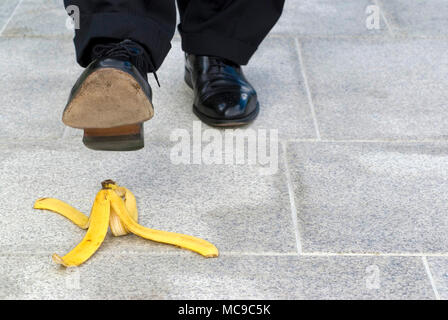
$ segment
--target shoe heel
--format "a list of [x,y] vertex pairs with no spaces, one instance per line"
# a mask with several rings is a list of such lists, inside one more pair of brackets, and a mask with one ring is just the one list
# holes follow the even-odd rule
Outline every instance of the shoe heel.
[[184,78],[184,79],[186,83],[189,87],[193,89],[193,87],[191,77],[191,72],[186,68],[185,67]]
[[131,151],[140,149],[144,147],[144,140],[143,123],[137,123],[139,124],[128,125],[110,128],[98,128],[84,129],[83,143],[86,147],[94,150],[111,151]]

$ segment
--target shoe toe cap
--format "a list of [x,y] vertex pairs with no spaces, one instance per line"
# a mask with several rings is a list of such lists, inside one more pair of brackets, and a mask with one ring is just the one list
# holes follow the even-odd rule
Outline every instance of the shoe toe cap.
[[225,93],[215,95],[209,98],[202,103],[203,107],[203,113],[210,117],[216,118],[231,119],[235,119],[244,117],[252,113],[256,109],[257,105],[257,100],[256,95],[252,94],[244,93]]

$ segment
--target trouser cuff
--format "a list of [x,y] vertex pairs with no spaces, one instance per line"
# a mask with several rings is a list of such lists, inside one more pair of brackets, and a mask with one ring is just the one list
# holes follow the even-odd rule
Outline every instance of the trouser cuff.
[[216,56],[230,60],[240,65],[246,65],[258,46],[254,46],[236,39],[226,38],[217,34],[207,33],[186,33],[179,29],[182,37],[182,48],[185,52],[197,55],[201,55]]

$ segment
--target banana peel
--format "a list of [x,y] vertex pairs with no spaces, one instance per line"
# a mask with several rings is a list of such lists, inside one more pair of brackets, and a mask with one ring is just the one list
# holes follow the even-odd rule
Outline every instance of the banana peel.
[[108,198],[109,194],[105,190],[101,190],[96,197],[92,209],[88,231],[80,243],[72,250],[69,253],[62,257],[56,254],[52,255],[53,261],[54,261],[67,267],[72,266],[78,266],[90,258],[98,249],[104,240],[108,230],[108,224],[110,213],[110,203]]
[[111,231],[114,236],[122,236],[131,233],[152,241],[173,245],[196,252],[207,258],[213,257],[217,257],[219,253],[217,248],[208,241],[188,235],[151,229],[142,226],[138,224],[138,213],[136,199],[132,192],[126,188],[119,186],[112,180],[107,180],[102,182],[102,188],[96,195],[89,217],[66,203],[60,200],[52,198],[42,198],[37,200],[34,205],[34,209],[47,210],[55,212],[67,218],[82,229],[88,229],[86,235],[79,244],[68,253],[62,257],[56,254],[52,255],[53,261],[66,267],[79,266],[90,258],[98,249],[104,240],[110,227]]
[[41,198],[36,201],[33,208],[38,209],[47,210],[55,212],[65,217],[81,228],[83,229],[87,229],[89,225],[89,219],[86,215],[64,202],[60,200],[52,198]]
[[216,247],[212,244],[202,239],[187,235],[177,233],[155,230],[144,227],[135,222],[129,215],[124,202],[113,190],[109,190],[109,194],[111,201],[111,207],[128,229],[133,233],[143,238],[154,241],[174,245],[196,252],[206,257],[215,257],[218,253]]

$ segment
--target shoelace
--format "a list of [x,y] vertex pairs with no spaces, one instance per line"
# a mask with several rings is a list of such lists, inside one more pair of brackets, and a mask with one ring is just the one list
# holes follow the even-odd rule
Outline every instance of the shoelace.
[[92,51],[94,58],[110,57],[121,58],[127,60],[132,60],[138,70],[145,73],[152,72],[157,83],[160,88],[160,85],[151,57],[146,51],[143,47],[131,40],[124,40],[124,41],[117,43],[99,44],[94,47]]

